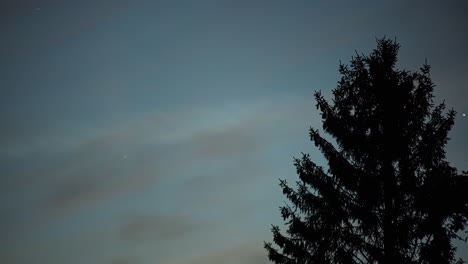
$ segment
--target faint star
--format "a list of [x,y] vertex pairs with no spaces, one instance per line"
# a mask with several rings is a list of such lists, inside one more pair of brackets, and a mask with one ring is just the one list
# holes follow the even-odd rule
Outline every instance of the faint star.
[[123,159],[127,159],[127,155],[123,155]]
[[40,11],[42,9],[40,8],[35,8],[36,11]]

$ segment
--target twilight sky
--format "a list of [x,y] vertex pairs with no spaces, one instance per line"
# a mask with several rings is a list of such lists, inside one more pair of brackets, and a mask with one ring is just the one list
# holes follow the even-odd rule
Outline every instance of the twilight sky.
[[[321,90],[328,97],[339,79],[338,70],[339,60],[347,63],[356,51],[367,54],[375,47],[375,37],[396,37],[401,46],[399,67],[416,71],[426,58],[431,66],[437,103],[443,100],[458,113],[447,151],[448,160],[458,169],[468,170],[468,118],[461,115],[468,112],[468,70],[467,1],[457,1],[245,1],[203,0],[131,1],[42,1],[2,0],[0,6],[0,235],[0,262],[12,264],[32,263],[45,264],[199,264],[236,263],[255,264],[268,262],[262,242],[271,240],[270,225],[282,223],[278,208],[285,200],[278,185],[278,178],[296,180],[292,157],[305,152],[322,165],[324,160],[308,139],[308,127],[322,127],[313,97],[314,90]],[[468,243],[460,246],[459,255],[468,260]]]

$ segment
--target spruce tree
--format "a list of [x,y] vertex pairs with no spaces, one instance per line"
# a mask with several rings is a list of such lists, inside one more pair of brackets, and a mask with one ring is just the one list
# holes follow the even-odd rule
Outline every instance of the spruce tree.
[[321,114],[324,131],[333,139],[327,142],[317,129],[310,128],[310,139],[321,152],[328,162],[327,168],[318,165],[311,160],[308,154],[294,160],[299,179],[296,188],[291,188],[285,180],[279,180],[284,193],[290,202],[279,208],[287,229],[284,235],[278,226],[272,226],[273,243],[265,243],[269,258],[273,263],[337,263],[380,263],[384,264],[409,263],[455,263],[456,249],[452,243],[453,239],[464,239],[459,236],[466,227],[468,214],[468,188],[466,171],[460,174],[446,159],[444,150],[456,113],[453,109],[446,112],[444,103],[436,104],[432,101],[434,85],[430,77],[430,66],[426,63],[416,72],[395,69],[400,46],[395,40],[377,39],[377,47],[368,55],[355,54],[349,65],[339,64],[341,79],[333,93],[332,105],[319,92],[315,92],[316,106]]

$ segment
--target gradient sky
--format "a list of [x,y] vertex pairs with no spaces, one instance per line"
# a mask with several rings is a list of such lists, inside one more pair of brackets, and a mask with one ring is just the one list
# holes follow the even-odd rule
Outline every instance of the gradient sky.
[[[328,98],[339,78],[338,69],[339,61],[348,62],[355,51],[367,54],[376,46],[375,37],[396,37],[401,46],[399,68],[418,70],[426,58],[431,66],[437,103],[444,100],[459,113],[447,149],[448,160],[460,170],[468,170],[468,118],[461,115],[468,112],[468,72],[467,1],[221,1],[182,0],[160,1],[40,1],[2,0],[0,6],[0,213],[0,262],[12,264],[34,263],[43,264],[199,264],[236,263],[255,264],[268,262],[262,242],[271,240],[270,225],[282,223],[278,208],[285,200],[278,185],[278,179],[296,180],[293,157],[305,152],[322,165],[324,160],[308,139],[308,127],[322,127],[313,97],[314,90],[322,90]],[[468,244],[460,245],[459,254],[468,260]]]

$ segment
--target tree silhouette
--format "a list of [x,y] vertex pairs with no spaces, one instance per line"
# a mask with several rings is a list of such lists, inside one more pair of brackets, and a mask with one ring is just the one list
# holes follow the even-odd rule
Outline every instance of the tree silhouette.
[[458,234],[466,227],[468,215],[468,194],[467,173],[458,174],[457,170],[446,161],[444,148],[448,139],[447,135],[454,123],[455,113],[453,109],[445,113],[445,103],[435,105],[432,99],[434,85],[430,77],[430,66],[425,64],[416,72],[395,69],[400,44],[384,38],[377,40],[377,47],[368,55],[355,55],[348,66],[340,63],[339,70],[342,77],[333,93],[333,104],[329,104],[319,92],[315,92],[315,98],[323,120],[323,130],[333,138],[336,143],[331,143],[322,137],[317,129],[310,128],[310,138],[328,161],[327,170],[313,162],[308,154],[303,154],[301,159],[294,158],[299,180],[295,189],[289,187],[285,180],[279,181],[285,195],[292,204],[280,207],[281,214],[287,226],[286,234],[282,234],[278,226],[272,228],[274,246],[270,243],[265,243],[269,258],[274,263],[432,263],[454,263],[456,249],[452,244],[452,238],[462,239]]

